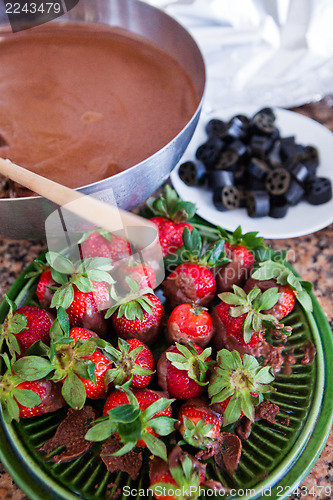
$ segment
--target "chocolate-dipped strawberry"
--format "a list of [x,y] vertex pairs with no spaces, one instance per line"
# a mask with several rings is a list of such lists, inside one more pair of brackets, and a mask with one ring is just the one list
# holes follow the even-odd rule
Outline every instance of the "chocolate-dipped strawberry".
[[114,235],[103,229],[94,230],[84,234],[79,242],[81,249],[82,255],[84,259],[90,258],[101,257],[109,259],[114,263],[131,255],[131,248],[129,242],[125,239],[117,235]]
[[271,309],[277,302],[280,296],[277,287],[265,291],[264,293],[257,287],[250,291],[248,295],[239,286],[233,285],[234,293],[228,292],[221,293],[219,296],[222,302],[215,306],[211,314],[215,329],[215,333],[212,340],[212,345],[216,351],[225,348],[231,351],[236,349],[242,354],[247,353],[251,354],[253,349],[259,341],[261,334],[265,328],[266,321],[273,330],[276,319],[273,315],[263,313],[262,311]]
[[218,292],[230,291],[234,285],[242,286],[250,275],[250,273],[254,265],[254,251],[262,245],[263,238],[257,236],[257,232],[242,233],[240,225],[233,233],[229,233],[220,228],[219,228],[221,237],[225,239],[224,250],[230,262],[215,268],[215,276]]
[[103,417],[95,421],[93,426],[85,436],[87,440],[94,441],[103,441],[113,435],[119,437],[123,446],[116,454],[122,455],[130,451],[136,446],[143,447],[147,447],[153,455],[160,457],[165,461],[167,460],[167,453],[165,444],[157,437],[169,435],[174,429],[175,420],[171,418],[172,411],[171,406],[173,400],[166,399],[162,393],[148,389],[135,389],[131,391],[123,385],[111,393],[108,397],[104,406],[103,413]]
[[283,259],[274,259],[274,261],[269,259],[259,264],[259,268],[253,273],[251,279],[249,279],[244,288],[247,291],[256,286],[263,290],[277,286],[281,294],[279,299],[272,309],[266,312],[275,316],[279,320],[283,318],[292,311],[295,303],[295,299],[300,302],[304,309],[310,312],[312,311],[312,301],[309,292],[312,288],[312,284],[299,278],[292,270]]
[[187,346],[178,343],[169,347],[161,356],[157,365],[158,383],[161,388],[173,397],[183,400],[189,399],[201,396],[204,392],[208,383],[210,370],[212,363],[209,357],[211,353],[211,347],[204,350],[195,344],[188,343]]
[[273,389],[269,384],[274,381],[274,373],[271,366],[261,367],[255,357],[245,354],[242,356],[235,350],[231,352],[223,348],[217,355],[217,361],[209,385],[208,390],[209,396],[213,404],[213,410],[220,412],[223,416],[223,424],[224,426],[235,422],[244,415],[252,421],[254,421],[255,415],[254,410],[263,400],[262,394],[272,391]]
[[162,304],[151,288],[140,289],[137,282],[128,277],[127,282],[131,290],[130,294],[121,299],[113,294],[111,295],[117,300],[117,304],[108,309],[106,314],[106,318],[111,317],[113,326],[118,336],[124,339],[137,339],[145,344],[150,345],[154,343],[159,337],[162,330],[164,319],[164,310]]
[[158,500],[198,500],[200,493],[200,486],[204,484],[206,473],[206,465],[201,463],[192,456],[185,452],[177,445],[169,453],[167,462],[155,457],[150,463],[150,469],[149,473],[150,481],[150,487],[153,491],[154,497]]
[[185,344],[190,341],[202,347],[206,347],[212,337],[214,332],[211,318],[206,308],[189,304],[181,304],[172,311],[167,324],[168,339],[170,343],[180,342]]
[[164,282],[164,294],[172,308],[184,303],[206,306],[212,301],[216,292],[216,283],[213,275],[209,268],[229,262],[223,250],[224,240],[220,239],[208,248],[203,248],[203,244],[202,239],[197,229],[193,229],[192,234],[185,228],[183,235],[183,246],[179,251],[179,255],[181,259],[186,261],[179,265],[172,271]]
[[189,444],[197,448],[205,449],[211,445],[212,441],[218,438],[220,434],[222,422],[222,418],[221,415],[213,411],[209,404],[209,400],[202,398],[196,398],[186,401],[180,408],[178,415],[178,421],[176,426],[184,441]]

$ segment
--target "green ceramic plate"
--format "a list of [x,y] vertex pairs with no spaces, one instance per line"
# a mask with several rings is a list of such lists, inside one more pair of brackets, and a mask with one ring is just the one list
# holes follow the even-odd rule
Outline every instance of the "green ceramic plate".
[[[277,375],[275,383],[276,391],[270,398],[280,406],[280,412],[274,425],[262,420],[254,424],[250,438],[244,445],[242,457],[237,471],[234,477],[222,472],[218,477],[209,468],[211,477],[220,480],[235,491],[234,497],[253,500],[263,496],[282,499],[287,498],[311,469],[318,457],[328,436],[333,421],[333,377],[328,375],[328,368],[333,364],[333,347],[332,332],[323,312],[313,295],[314,314],[305,313],[298,305],[289,316],[287,324],[293,327],[293,334],[289,342],[294,346],[297,362],[293,366],[291,375]],[[82,457],[70,463],[64,464],[45,463],[35,450],[53,435],[65,413],[62,411],[8,425],[0,417],[0,459],[16,482],[32,500],[104,500],[107,486],[112,483],[120,487],[148,488],[148,469],[143,470],[139,483],[133,483],[125,473],[112,474],[108,473],[98,454],[96,447]],[[20,306],[33,294],[34,280],[25,280],[25,274],[32,270],[30,265],[13,285],[8,294]],[[316,345],[317,354],[313,365],[301,365],[302,354],[300,348],[309,339]],[[0,307],[0,322],[4,321],[7,311],[7,304],[3,302]],[[285,425],[288,416],[290,425]]]

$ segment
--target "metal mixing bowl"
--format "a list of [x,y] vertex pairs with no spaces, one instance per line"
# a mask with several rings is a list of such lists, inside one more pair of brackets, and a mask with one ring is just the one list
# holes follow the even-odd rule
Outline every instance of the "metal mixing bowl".
[[[146,38],[165,50],[172,56],[188,71],[198,92],[200,102],[190,121],[169,143],[153,155],[136,165],[118,174],[98,182],[77,189],[83,193],[93,195],[104,201],[110,201],[109,193],[111,189],[119,207],[129,210],[141,203],[155,191],[168,177],[170,173],[182,156],[194,132],[200,115],[205,84],[205,65],[199,49],[192,37],[179,23],[159,9],[138,0],[80,0],[77,6],[56,21],[61,22],[76,22],[103,23],[112,26],[119,26]],[[42,197],[26,197],[14,199],[0,199],[0,233],[3,237],[18,239],[45,238],[45,218],[58,207]],[[8,20],[6,15],[0,18],[0,27],[4,28]]]

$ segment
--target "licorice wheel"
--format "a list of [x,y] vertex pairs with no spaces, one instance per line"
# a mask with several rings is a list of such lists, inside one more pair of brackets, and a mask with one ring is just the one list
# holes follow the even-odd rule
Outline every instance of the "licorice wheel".
[[216,208],[220,211],[232,210],[239,208],[240,204],[240,194],[238,189],[234,186],[226,186],[224,187],[218,187],[214,189],[213,194],[213,202]]
[[261,181],[265,178],[269,171],[269,168],[266,162],[260,160],[256,158],[252,158],[252,159],[248,167],[248,171],[251,176]]
[[208,168],[213,168],[219,158],[220,152],[223,146],[223,142],[219,138],[211,137],[203,144],[197,149],[196,154],[196,158],[204,164]]
[[270,115],[275,121],[276,117],[275,114],[272,108],[270,107],[265,107],[256,112],[254,116],[255,116],[260,113],[266,114]]
[[228,145],[229,150],[234,151],[238,156],[240,158],[248,154],[249,150],[246,144],[243,142],[237,139],[233,141]]
[[309,175],[309,171],[307,167],[304,163],[300,162],[294,162],[290,165],[289,166],[289,170],[293,178],[302,184],[305,182]]
[[253,131],[258,133],[261,134],[265,134],[269,135],[273,133],[275,129],[275,116],[269,113],[263,112],[257,112],[253,117],[251,121],[251,127]]
[[224,138],[227,132],[228,126],[225,122],[219,119],[212,119],[207,123],[206,128],[206,132],[209,138],[210,137],[216,137],[222,139]]
[[206,174],[206,170],[204,166],[200,164],[196,165],[193,161],[187,161],[180,165],[178,170],[178,174],[181,180],[187,185],[191,187],[203,184]]
[[247,200],[247,211],[249,216],[253,218],[262,217],[269,215],[270,207],[270,197],[266,191],[253,191],[248,193]]
[[310,180],[307,186],[306,192],[306,198],[309,203],[313,205],[319,205],[327,202],[331,200],[332,196],[332,184],[330,179],[322,177],[317,177]]
[[247,132],[248,124],[243,120],[242,115],[236,115],[229,121],[226,137],[226,139],[232,140],[237,139],[245,139],[247,134]]
[[229,150],[222,151],[218,160],[216,164],[216,168],[219,169],[227,170],[231,170],[235,171],[236,170],[239,158],[237,152],[227,149]]
[[273,143],[270,137],[262,135],[254,134],[251,138],[250,145],[251,151],[254,156],[261,159],[264,159],[268,151],[271,147]]
[[286,169],[282,168],[278,168],[271,171],[267,174],[266,181],[265,185],[268,192],[274,195],[281,195],[285,193],[288,189],[290,182],[290,173]]

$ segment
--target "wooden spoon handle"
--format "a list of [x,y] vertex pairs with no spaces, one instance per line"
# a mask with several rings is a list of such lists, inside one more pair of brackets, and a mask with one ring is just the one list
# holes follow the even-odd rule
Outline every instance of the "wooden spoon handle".
[[[57,183],[17,165],[8,160],[0,159],[0,173],[18,183],[24,186],[92,223],[109,231],[113,232],[120,229],[119,222],[121,222],[123,227],[132,226],[144,226],[148,228],[156,230],[156,226],[148,220],[86,195]],[[135,231],[131,238],[134,244],[142,246],[143,240],[138,231]]]

